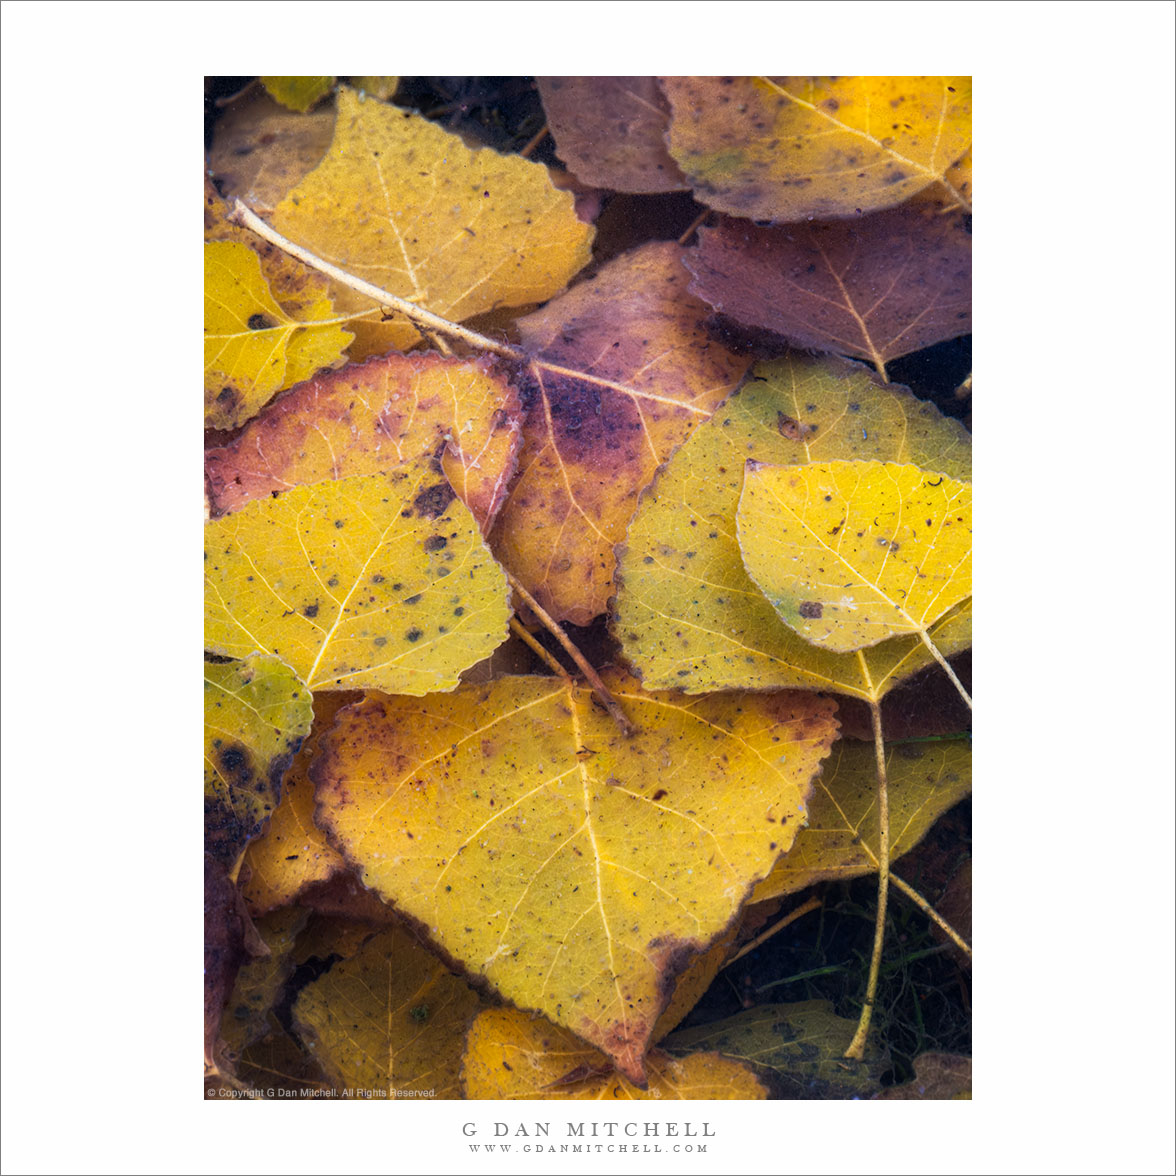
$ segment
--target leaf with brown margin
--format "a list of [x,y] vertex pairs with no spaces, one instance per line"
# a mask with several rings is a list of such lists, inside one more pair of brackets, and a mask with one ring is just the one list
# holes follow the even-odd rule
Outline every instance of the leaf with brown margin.
[[248,245],[230,241],[214,241],[204,245],[204,372],[205,426],[220,429],[233,428],[255,415],[274,393],[340,361],[353,336],[337,325],[343,320],[334,316],[329,299],[317,300],[302,316],[292,317],[276,300],[262,271],[260,258]]
[[876,1100],[972,1100],[972,1058],[942,1053],[925,1053],[914,1059],[915,1079],[906,1084],[890,1088],[875,1096]]
[[[821,880],[845,880],[878,871],[877,769],[873,744],[842,739],[834,746],[810,797],[808,821],[789,851],[778,860],[769,876],[757,885],[751,900],[757,903],[800,891]],[[890,859],[891,863],[918,845],[937,818],[971,793],[971,740],[962,739],[919,743],[891,743],[886,745],[887,781],[889,801]]]
[[750,363],[709,340],[705,329],[706,307],[687,292],[680,246],[657,241],[622,256],[542,310],[519,320],[519,331],[533,361],[519,470],[493,537],[496,553],[555,619],[583,625],[605,610],[612,588],[615,544],[622,538],[642,490],[662,462],[734,388]]
[[[274,210],[273,226],[295,242],[350,273],[455,322],[501,306],[521,306],[546,300],[559,291],[589,260],[593,229],[576,218],[572,194],[555,190],[543,165],[487,149],[472,151],[459,138],[418,115],[377,101],[362,101],[352,89],[340,87],[334,139],[324,159]],[[383,321],[369,299],[336,284],[331,293],[340,312],[369,315],[352,324],[357,336],[351,351],[353,360],[411,346],[420,337],[415,327],[402,317]]]
[[475,520],[430,461],[409,463],[383,474],[361,475],[299,488],[245,505],[242,510],[205,526],[205,637],[208,650],[239,657],[259,648],[268,648],[285,660],[312,690],[373,688],[413,695],[454,688],[460,672],[488,655],[506,637],[510,608],[506,578],[485,547]]
[[655,78],[635,76],[589,77],[536,77],[536,81],[559,157],[583,183],[628,193],[657,193],[687,189],[689,185],[666,149],[665,137],[669,121],[669,109]]
[[710,1024],[676,1032],[662,1044],[664,1049],[675,1056],[690,1056],[694,1051],[708,1049],[765,1069],[777,1097],[800,1100],[868,1098],[879,1089],[881,1076],[890,1063],[887,1054],[871,1041],[863,1061],[851,1061],[843,1056],[854,1034],[856,1021],[835,1016],[832,1004],[822,999],[788,1004],[765,1005]]
[[712,228],[700,228],[698,245],[686,255],[685,264],[694,276],[689,289],[717,310],[743,324],[769,330],[797,347],[862,358],[881,368],[891,360],[971,331],[971,237],[962,214],[944,215],[925,207],[904,206],[860,219],[762,227],[726,218]]
[[265,830],[247,849],[241,876],[241,891],[252,912],[259,916],[292,902],[305,887],[325,880],[346,868],[343,858],[327,843],[325,835],[314,824],[314,790],[306,772],[317,751],[319,740],[333,724],[336,712],[343,706],[358,700],[359,695],[351,692],[319,692],[314,699],[314,724],[285,776],[282,797]]
[[205,849],[228,870],[233,871],[246,844],[260,833],[263,824],[279,801],[282,778],[311,727],[312,703],[309,691],[279,658],[258,653],[237,662],[204,665],[205,743],[204,810]]
[[335,111],[329,107],[312,113],[299,114],[281,106],[264,91],[255,91],[230,106],[216,122],[208,158],[208,170],[217,178],[222,190],[241,198],[259,215],[268,216],[289,190],[321,161],[331,142],[335,118]]
[[338,963],[302,990],[292,1008],[296,1027],[337,1088],[384,1093],[359,1097],[399,1098],[407,1091],[432,1091],[433,1099],[461,1098],[459,1075],[466,1029],[481,1004],[476,993],[402,930],[392,929],[375,936],[355,955]]
[[521,444],[520,406],[514,387],[492,358],[458,359],[431,353],[406,355],[392,354],[319,376],[283,394],[226,447],[205,451],[206,486],[215,518],[274,491],[357,474],[373,473],[441,452],[444,471],[457,494],[486,530],[503,502]]
[[271,1013],[268,1019],[268,1032],[264,1038],[246,1047],[237,1066],[237,1079],[249,1088],[264,1091],[267,1097],[302,1097],[302,1091],[330,1092],[331,1086],[318,1063],[294,1041]]
[[[745,571],[737,543],[736,516],[746,458],[782,465],[849,457],[907,461],[958,477],[970,476],[970,439],[963,427],[896,385],[881,385],[865,368],[836,358],[815,359],[795,354],[757,366],[742,388],[678,450],[643,497],[619,554],[614,629],[627,659],[650,689],[678,688],[692,694],[719,689],[767,690],[796,687],[876,698],[933,660],[917,637],[886,642],[865,652],[865,673],[856,654],[837,654],[810,646],[787,627]],[[932,636],[945,656],[970,646],[970,603],[938,624]]]
[[732,925],[749,890],[791,843],[802,818],[811,779],[836,734],[832,700],[801,694],[695,697],[647,694],[615,672],[605,680],[637,731],[627,740],[584,688],[551,678],[507,678],[422,701],[377,696],[341,712],[310,772],[317,785],[317,822],[357,868],[362,881],[418,923],[439,949],[521,1008],[537,1010],[607,1052],[631,1081],[644,1082],[643,1056],[678,975]]
[[671,999],[657,1021],[650,1039],[656,1043],[676,1028],[689,1014],[707,991],[722,968],[741,929],[741,924],[735,924],[703,954],[696,957],[678,979]]
[[335,76],[262,76],[260,80],[274,99],[291,110],[304,113],[324,97],[331,89],[335,81]]
[[866,461],[815,462],[799,466],[767,465],[748,459],[737,518],[737,531],[745,568],[788,626],[811,644],[844,653],[869,647],[896,636],[922,634],[971,595],[972,484],[929,472],[915,465]]
[[839,217],[891,207],[940,180],[971,144],[971,77],[669,77],[660,79],[671,106],[669,150],[694,188],[697,199],[718,210],[746,218],[781,221]]
[[466,1099],[640,1101],[655,1099],[765,1099],[768,1093],[747,1067],[715,1053],[697,1053],[678,1060],[654,1049],[646,1058],[648,1085],[641,1088],[612,1067],[608,1057],[544,1018],[530,1017],[514,1008],[481,1011],[469,1031],[462,1071]]

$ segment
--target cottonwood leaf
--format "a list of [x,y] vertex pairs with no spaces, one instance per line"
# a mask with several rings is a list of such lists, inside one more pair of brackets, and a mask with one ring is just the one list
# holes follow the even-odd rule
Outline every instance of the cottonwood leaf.
[[575,1035],[543,1018],[530,1017],[516,1009],[504,1008],[479,1012],[469,1032],[462,1073],[466,1099],[643,1101],[654,1099],[765,1099],[768,1093],[747,1067],[714,1053],[698,1053],[678,1060],[654,1049],[646,1058],[648,1085],[640,1088],[613,1067],[611,1061],[598,1050],[585,1045]]
[[336,1087],[353,1098],[413,1098],[412,1092],[430,1092],[433,1099],[461,1098],[459,1077],[466,1030],[481,1003],[476,993],[402,930],[392,929],[375,936],[355,955],[338,963],[302,990],[293,1007],[294,1024]]
[[413,695],[454,688],[460,671],[487,656],[505,637],[511,609],[505,576],[492,558],[468,509],[457,500],[444,476],[427,461],[406,464],[385,474],[355,476],[298,488],[248,505],[205,528],[205,648],[234,657],[264,647],[284,659],[312,690],[372,688]]
[[698,246],[686,254],[685,263],[694,276],[689,289],[724,314],[744,324],[769,330],[798,347],[855,356],[881,366],[893,359],[971,331],[971,238],[963,214],[944,215],[925,207],[904,206],[857,220],[817,222],[767,228],[726,218],[714,228],[700,228]]
[[750,888],[791,843],[801,820],[811,779],[836,734],[832,700],[799,694],[709,696],[695,699],[643,693],[631,679],[611,674],[606,679],[637,731],[626,739],[584,688],[548,678],[507,678],[417,703],[407,699],[374,697],[342,711],[311,770],[319,803],[316,819],[356,867],[361,881],[420,924],[440,949],[519,1007],[542,1013],[608,1053],[622,1072],[639,1085],[644,1079],[642,1059],[677,976],[732,925]]
[[898,635],[920,634],[971,595],[971,485],[912,465],[855,461],[838,461],[777,467],[748,460],[736,525],[744,566],[787,625],[810,643],[842,653],[866,648]]
[[329,93],[335,81],[335,76],[262,76],[261,80],[266,89],[275,100],[292,110],[300,112],[307,111]]
[[640,494],[659,465],[735,387],[749,364],[709,340],[705,329],[706,307],[687,292],[680,247],[671,242],[655,242],[622,256],[542,310],[519,320],[521,339],[534,357],[519,472],[503,508],[493,544],[501,559],[556,619],[584,625],[607,607],[615,564],[614,546],[623,536]]
[[[757,885],[752,902],[767,901],[800,891],[821,880],[845,880],[878,871],[877,768],[873,744],[842,739],[834,746],[810,797],[807,823],[788,852],[779,859],[768,877]],[[892,863],[919,844],[937,819],[971,792],[971,741],[963,739],[918,743],[886,744],[887,789],[889,801],[890,859]]]
[[663,1043],[663,1049],[676,1056],[690,1055],[697,1050],[716,1050],[727,1056],[768,1070],[779,1097],[790,1099],[856,1099],[876,1093],[889,1059],[872,1038],[868,1041],[865,1059],[856,1062],[843,1057],[854,1035],[857,1021],[835,1016],[831,1002],[818,1000],[786,1004],[764,1005],[717,1022],[676,1032]]
[[536,81],[558,155],[579,180],[598,187],[633,193],[656,193],[686,189],[690,187],[666,149],[665,137],[669,121],[669,109],[654,77],[611,76],[607,77],[536,77]]
[[938,181],[971,144],[971,79],[967,77],[867,77],[669,77],[660,79],[671,106],[669,151],[693,186],[697,199],[721,211],[746,218],[781,221],[839,217],[891,207]]
[[206,487],[214,515],[231,512],[247,502],[293,486],[393,468],[410,460],[443,451],[442,464],[452,486],[486,531],[504,499],[521,443],[519,401],[510,381],[489,358],[453,359],[433,353],[408,355],[392,354],[321,375],[283,394],[230,445],[205,452]]
[[218,241],[205,244],[204,374],[206,427],[230,429],[255,415],[273,394],[339,361],[353,337],[339,326],[328,299],[320,299],[300,317],[293,317],[274,299],[257,254],[242,242]]
[[[340,88],[334,138],[324,160],[275,209],[272,222],[279,231],[342,269],[455,322],[494,308],[543,302],[557,292],[589,261],[593,229],[576,218],[572,193],[556,191],[543,165],[486,149],[472,151],[457,137],[418,115],[377,101],[362,101],[352,89]],[[370,300],[341,285],[332,285],[333,298],[341,313],[366,313],[370,317],[354,322],[353,360],[411,346],[420,337],[415,327],[400,316],[383,323]]]
[[972,1058],[944,1053],[925,1053],[914,1059],[915,1079],[908,1083],[890,1088],[876,1095],[876,1100],[971,1100],[972,1090]]
[[335,714],[341,707],[357,700],[357,694],[340,691],[322,691],[313,700],[314,724],[283,780],[283,795],[264,832],[247,848],[241,878],[241,891],[253,914],[261,915],[292,902],[306,887],[326,880],[346,868],[345,862],[314,823],[314,788],[306,774],[324,733],[333,725]]
[[[674,688],[693,693],[722,689],[777,689],[789,687],[834,691],[872,700],[934,660],[918,638],[905,638],[878,646],[864,653],[865,669],[856,654],[839,654],[813,647],[790,630],[745,571],[737,542],[736,516],[746,459],[782,464],[855,457],[910,462],[960,478],[970,475],[970,440],[963,427],[896,385],[881,386],[864,368],[844,361],[791,355],[756,367],[744,386],[676,452],[644,496],[619,553],[614,632],[648,688]],[[970,645],[970,603],[936,625],[932,636],[945,657]]]
[[312,703],[310,693],[280,658],[253,652],[242,661],[204,665],[205,749],[204,809],[206,851],[229,870],[234,868],[245,845],[261,831],[262,826],[279,801],[282,778],[311,727]]

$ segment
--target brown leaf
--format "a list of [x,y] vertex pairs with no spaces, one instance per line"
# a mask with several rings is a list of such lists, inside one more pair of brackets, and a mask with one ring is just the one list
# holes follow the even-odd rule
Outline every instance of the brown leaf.
[[667,151],[665,140],[669,122],[668,106],[654,77],[611,76],[607,77],[540,77],[536,79],[558,155],[582,181],[623,192],[650,193],[683,190],[689,186]]
[[878,1100],[970,1100],[972,1085],[972,1058],[942,1053],[924,1053],[914,1060],[916,1078],[907,1084],[890,1088],[874,1097]]
[[684,263],[694,275],[690,291],[742,324],[768,329],[796,346],[869,360],[879,366],[888,361],[971,331],[971,237],[963,214],[941,215],[931,208],[905,206],[856,220],[817,222],[764,228],[730,218],[699,232],[699,246],[688,253]]
[[583,625],[604,610],[613,587],[614,545],[622,539],[641,492],[659,466],[735,387],[749,364],[707,338],[704,306],[688,293],[679,246],[658,241],[610,262],[598,275],[518,323],[524,343],[533,356],[519,473],[503,508],[494,539],[497,554],[555,618]]

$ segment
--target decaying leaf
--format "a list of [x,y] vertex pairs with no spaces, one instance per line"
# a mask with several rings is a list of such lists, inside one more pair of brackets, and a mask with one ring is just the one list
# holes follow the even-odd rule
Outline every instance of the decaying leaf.
[[642,490],[659,465],[734,388],[749,364],[706,337],[706,308],[687,291],[680,246],[657,241],[614,260],[597,275],[518,323],[525,345],[535,357],[518,475],[503,509],[494,543],[504,562],[555,618],[583,625],[604,610],[612,590],[615,544],[622,538]]
[[[878,870],[878,789],[874,745],[843,739],[836,743],[813,788],[806,827],[800,831],[790,851],[779,859],[769,876],[756,886],[752,902],[766,901],[800,891],[821,880],[846,880]],[[891,863],[912,849],[921,841],[936,819],[971,792],[971,752],[969,739],[894,744],[886,745]]]
[[741,929],[741,924],[733,924],[727,933],[719,939],[704,953],[696,957],[678,979],[671,1000],[658,1019],[650,1039],[656,1043],[672,1031],[685,1019],[709,988],[722,968]]
[[336,713],[341,707],[357,700],[357,694],[340,691],[322,691],[314,699],[314,725],[286,774],[283,783],[283,795],[264,832],[247,849],[241,876],[241,891],[254,915],[261,915],[292,902],[305,887],[324,881],[345,868],[344,861],[313,822],[315,804],[313,786],[306,774],[322,736],[333,724]]
[[271,650],[288,663],[312,690],[373,688],[414,695],[455,687],[460,671],[487,656],[505,637],[510,608],[505,577],[485,546],[475,520],[430,461],[409,463],[385,474],[355,476],[295,489],[251,504],[205,527],[206,649],[238,657],[260,648]]
[[205,732],[205,770],[204,791],[205,849],[228,870],[233,870],[246,844],[260,832],[263,824],[278,803],[282,778],[311,727],[312,703],[309,691],[279,658],[253,652],[242,661],[204,665]]
[[909,1083],[887,1089],[874,1097],[880,1100],[970,1100],[972,1095],[972,1058],[942,1053],[924,1053],[914,1060],[916,1078]]
[[239,1081],[248,1088],[275,1092],[271,1097],[304,1097],[302,1091],[323,1092],[316,1097],[324,1096],[331,1089],[330,1084],[318,1063],[311,1055],[299,1047],[271,1013],[268,1019],[268,1032],[263,1038],[247,1046],[237,1064],[236,1074]]
[[972,485],[907,464],[837,460],[796,466],[766,465],[749,459],[736,521],[744,567],[788,626],[813,645],[844,653],[866,648],[898,635],[920,634],[971,595]]
[[232,428],[255,415],[274,393],[338,362],[353,337],[340,327],[328,299],[320,299],[302,317],[292,317],[273,297],[257,254],[245,244],[228,240],[205,243],[204,343],[205,427]]
[[459,1076],[466,1028],[481,1004],[475,992],[404,932],[393,928],[374,937],[355,955],[334,965],[325,975],[303,988],[293,1009],[296,1027],[339,1091],[349,1098],[413,1098],[452,1099],[461,1097]]
[[812,695],[710,696],[695,699],[642,693],[631,680],[614,675],[607,680],[637,731],[627,740],[585,689],[548,678],[508,678],[423,701],[376,697],[341,712],[310,772],[317,785],[317,821],[356,867],[363,882],[416,921],[444,953],[520,1007],[539,1011],[605,1051],[633,1082],[644,1082],[643,1057],[677,975],[730,927],[751,887],[791,844],[803,816],[811,779],[836,733],[832,701]]
[[[619,553],[614,632],[648,688],[687,690],[806,688],[876,698],[933,660],[917,637],[888,642],[857,656],[812,647],[787,627],[745,571],[737,540],[736,515],[747,459],[782,465],[855,458],[912,463],[954,477],[970,476],[970,439],[963,427],[896,385],[881,386],[864,368],[845,361],[793,355],[757,366],[744,386],[677,451],[644,496]],[[931,637],[946,656],[970,645],[970,606],[966,602],[937,625]]]
[[943,177],[949,167],[965,153],[971,143],[971,79],[967,77],[866,77],[668,77],[660,79],[671,106],[669,149],[701,201],[721,211],[747,218],[790,222],[813,218],[843,217],[895,206]]
[[696,1050],[717,1050],[725,1056],[766,1068],[779,1097],[802,1100],[823,1099],[850,1099],[868,1097],[877,1091],[889,1058],[871,1041],[863,1061],[851,1061],[843,1056],[854,1035],[856,1021],[835,1016],[830,1001],[816,1000],[788,1004],[765,1005],[707,1025],[675,1032],[663,1044],[663,1049],[676,1056],[689,1056]]
[[[281,233],[347,271],[455,322],[500,306],[521,306],[550,299],[589,261],[593,230],[575,217],[572,194],[555,190],[543,165],[488,150],[471,151],[457,136],[411,112],[373,100],[363,101],[353,89],[340,87],[334,140],[324,160],[274,209],[273,222]],[[368,312],[369,316],[352,324],[357,336],[350,355],[357,359],[412,345],[419,337],[416,328],[400,316],[383,322],[368,299],[338,284],[331,292],[340,314]]]
[[306,112],[326,95],[331,89],[335,81],[335,76],[262,76],[261,80],[266,89],[274,99],[291,110],[302,112]]
[[686,254],[685,263],[695,277],[689,289],[717,310],[743,324],[769,330],[797,347],[858,357],[880,367],[890,360],[971,331],[971,237],[962,214],[946,216],[926,207],[904,206],[859,219],[767,227],[726,218],[713,228],[700,228],[698,246]]
[[665,137],[669,119],[668,107],[654,77],[599,76],[591,77],[538,77],[536,81],[560,160],[584,183],[623,192],[652,193],[682,190],[689,186],[666,149]]
[[511,383],[490,358],[456,359],[432,353],[404,355],[394,353],[317,377],[285,393],[228,446],[205,452],[206,487],[215,516],[231,512],[249,501],[298,485],[392,468],[413,459],[443,452],[443,468],[457,494],[486,531],[505,497],[521,442],[518,398]]
[[480,1012],[470,1029],[462,1071],[466,1099],[579,1099],[601,1101],[638,1101],[656,1099],[764,1099],[768,1093],[748,1068],[716,1053],[696,1053],[678,1060],[654,1049],[646,1058],[648,1086],[636,1086],[626,1075],[615,1070],[607,1057],[569,1032],[540,1017],[531,1017],[515,1009],[493,1009]]

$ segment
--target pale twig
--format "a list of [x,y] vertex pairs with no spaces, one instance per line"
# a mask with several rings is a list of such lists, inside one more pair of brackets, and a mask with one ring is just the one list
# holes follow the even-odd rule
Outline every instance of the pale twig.
[[972,699],[946,659],[930,639],[925,630],[920,630],[920,636],[928,650],[943,669],[968,707],[972,710]]
[[444,318],[344,271],[284,237],[259,217],[238,198],[234,203],[228,218],[242,225],[296,259],[347,287],[387,308],[402,314],[421,328],[434,330],[463,340],[473,346],[514,360],[525,361],[527,356],[521,349],[496,341]]
[[779,920],[747,944],[735,955],[725,962],[720,970],[724,970],[796,920],[808,913],[821,907],[823,902],[814,895],[804,903]]
[[549,128],[546,122],[543,126],[521,150],[518,154],[524,158],[528,158],[533,151],[540,145],[549,132]]
[[512,616],[510,622],[510,628],[551,670],[569,683],[571,678],[568,672],[548,650],[544,648],[516,617]]
[[677,240],[678,245],[685,246],[691,236],[707,219],[711,213],[711,209],[704,209],[691,223],[688,227]]
[[594,692],[627,737],[633,735],[635,730],[617,701],[600,678],[596,671],[563,631],[561,627],[515,577],[507,570],[508,580],[514,589],[545,627],[550,631],[584,675]]
[[906,895],[912,901],[949,936],[955,945],[966,954],[968,958],[972,959],[972,949],[968,944],[954,929],[931,905],[923,896],[896,874],[889,875],[896,888]]

